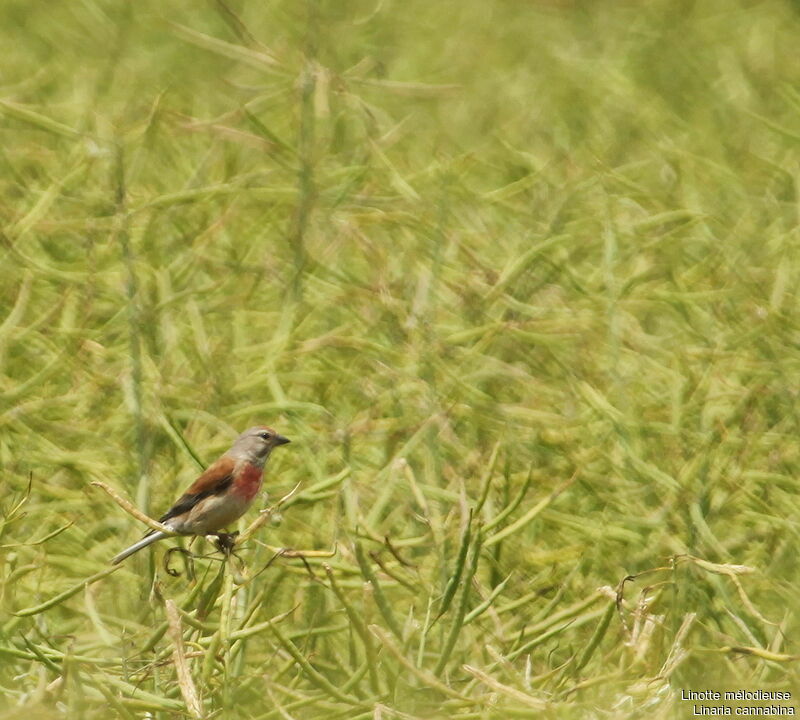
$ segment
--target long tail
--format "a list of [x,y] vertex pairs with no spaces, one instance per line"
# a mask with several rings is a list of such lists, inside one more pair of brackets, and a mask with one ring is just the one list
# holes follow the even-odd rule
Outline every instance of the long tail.
[[116,565],[143,548],[167,536],[165,532],[157,531],[148,535],[141,540],[121,552],[112,559],[111,564]]

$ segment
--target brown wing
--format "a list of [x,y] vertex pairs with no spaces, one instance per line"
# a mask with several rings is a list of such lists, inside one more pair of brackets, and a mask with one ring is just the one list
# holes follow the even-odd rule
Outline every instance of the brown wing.
[[205,498],[222,493],[229,488],[233,481],[233,476],[235,461],[227,456],[223,456],[205,470],[165,514],[158,521],[163,523],[172,518],[189,511],[199,502]]

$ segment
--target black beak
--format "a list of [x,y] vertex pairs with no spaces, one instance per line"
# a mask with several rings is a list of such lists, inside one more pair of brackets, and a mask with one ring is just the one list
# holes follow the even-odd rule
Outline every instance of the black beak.
[[276,435],[274,439],[274,443],[276,447],[277,446],[287,444],[291,442],[288,438],[285,437],[280,435]]

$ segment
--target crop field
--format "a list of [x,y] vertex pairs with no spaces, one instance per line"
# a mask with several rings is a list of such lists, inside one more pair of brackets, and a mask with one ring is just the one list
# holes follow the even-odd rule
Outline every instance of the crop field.
[[[5,0],[0,12],[0,719],[503,720],[510,718],[687,718],[700,713],[796,714],[800,709],[800,324],[797,311],[800,286],[800,3],[787,0],[461,0],[305,0],[176,2],[91,0],[58,3]],[[131,506],[156,519],[243,429],[267,423],[291,439],[268,463],[264,490],[240,524],[234,553],[224,556],[208,538],[167,538],[114,567],[109,560],[146,531]]]

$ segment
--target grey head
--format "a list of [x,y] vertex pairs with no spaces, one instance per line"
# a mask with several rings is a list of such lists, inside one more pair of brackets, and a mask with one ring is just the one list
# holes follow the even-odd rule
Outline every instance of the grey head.
[[289,443],[289,439],[281,435],[271,428],[266,426],[254,426],[241,433],[227,454],[237,459],[246,459],[255,464],[262,465],[275,447]]

